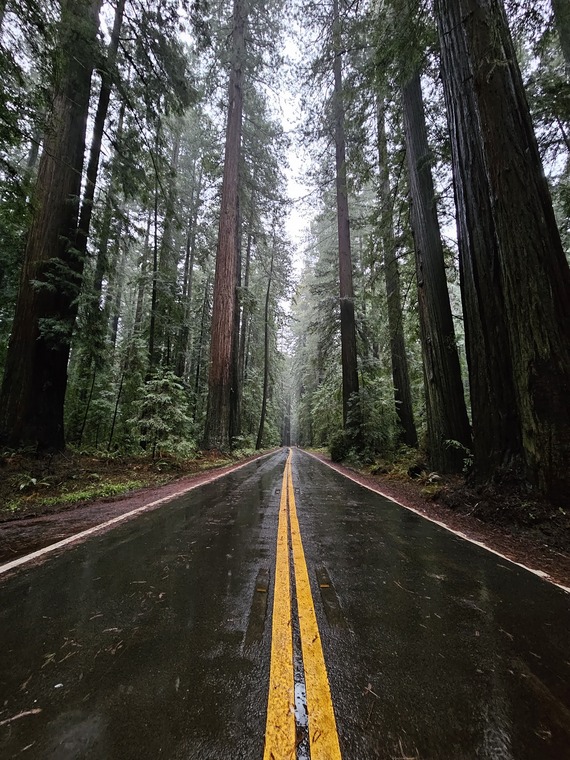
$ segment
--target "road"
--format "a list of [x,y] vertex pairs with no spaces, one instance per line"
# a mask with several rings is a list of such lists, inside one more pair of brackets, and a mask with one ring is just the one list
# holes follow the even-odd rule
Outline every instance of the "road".
[[570,758],[570,597],[563,590],[350,481],[306,453],[282,450],[105,532],[0,577],[0,758],[127,760],[137,758],[258,759],[275,757],[320,760],[511,758],[518,760]]

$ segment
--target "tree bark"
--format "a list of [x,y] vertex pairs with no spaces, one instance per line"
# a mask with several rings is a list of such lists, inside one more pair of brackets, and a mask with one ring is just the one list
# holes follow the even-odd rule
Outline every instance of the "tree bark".
[[125,6],[125,0],[119,0],[115,13],[114,24],[107,52],[107,59],[104,67],[101,72],[101,86],[96,114],[93,125],[93,133],[86,173],[86,185],[81,207],[76,237],[75,246],[80,256],[85,258],[90,230],[94,199],[97,180],[104,128],[106,122],[112,88],[117,53]]
[[180,153],[181,126],[178,122],[173,138],[172,151],[170,166],[171,175],[164,190],[164,200],[165,206],[162,224],[162,233],[157,265],[156,280],[154,289],[157,299],[154,305],[155,325],[155,332],[153,362],[150,367],[151,372],[160,363],[166,366],[170,366],[171,356],[171,337],[174,326],[172,314],[176,298],[176,287],[179,261],[173,245],[173,228],[175,223],[176,177],[178,172]]
[[[191,313],[193,294],[194,270],[194,264],[196,245],[196,235],[199,209],[201,204],[202,184],[202,166],[200,162],[195,188],[192,192],[191,216],[187,232],[184,268],[183,290],[182,294],[184,307],[183,320],[179,338],[176,373],[178,377],[182,378],[186,375],[188,351],[192,336],[191,323]],[[192,175],[195,177],[195,170]]]
[[264,314],[264,377],[263,384],[262,403],[259,426],[256,444],[256,449],[259,450],[262,445],[264,428],[266,416],[269,384],[269,373],[270,359],[269,361],[270,345],[269,314],[270,301],[273,273],[275,250],[275,241],[274,239],[271,252],[270,269],[267,284]]
[[418,442],[413,413],[409,373],[403,326],[403,314],[400,290],[400,278],[393,227],[393,207],[391,197],[387,142],[385,124],[384,100],[382,96],[378,96],[377,110],[379,169],[383,262],[384,266],[390,340],[392,371],[396,412],[401,425],[403,442],[410,447],[416,447]]
[[249,291],[251,258],[253,239],[253,227],[255,206],[256,170],[254,172],[252,182],[247,229],[247,238],[244,271],[243,276],[242,291],[244,295],[243,300],[240,326],[239,331],[238,360],[238,373],[239,381],[240,399],[243,400],[243,389],[245,377],[246,359],[246,338],[250,315]]
[[[443,79],[450,126],[460,238],[468,356],[470,367],[476,466],[481,474],[491,478],[505,463],[521,461],[524,477],[556,500],[566,499],[570,482],[570,297],[570,271],[563,251],[540,158],[519,69],[502,4],[496,0],[439,0],[436,8],[443,67]],[[498,425],[500,436],[495,440],[492,434]]]
[[239,300],[237,296],[238,288],[241,288],[241,280],[242,258],[241,251],[242,229],[240,204],[238,195],[238,248],[236,258],[236,296],[234,306],[234,317],[232,345],[231,370],[230,404],[229,440],[231,448],[233,439],[241,435],[241,390],[240,385],[241,379],[239,373],[239,359],[238,352],[240,333],[240,313]]
[[[159,184],[158,168],[155,160],[153,161],[154,173],[153,233],[151,303],[149,326],[148,353],[147,380],[152,372],[156,368],[159,359],[157,349],[158,286],[159,268],[158,231]],[[157,130],[155,138],[155,156],[158,152],[160,127],[160,119],[157,124]]]
[[100,0],[68,0],[63,4],[59,30],[59,75],[52,94],[52,109],[38,172],[31,225],[27,238],[19,290],[0,397],[0,440],[11,446],[29,445],[41,450],[65,448],[63,414],[71,336],[77,311],[77,301],[82,279],[83,259],[77,255],[73,245],[76,233],[91,79],[94,64]]
[[204,296],[202,305],[200,330],[198,342],[198,349],[196,359],[195,379],[194,390],[194,398],[193,421],[197,420],[200,410],[200,382],[202,371],[202,356],[204,343],[206,332],[206,325],[209,308],[209,297],[210,281],[208,277],[206,281],[204,289]]
[[247,0],[234,0],[232,40],[232,60],[229,84],[229,96],[219,232],[216,260],[212,315],[209,382],[208,405],[204,442],[206,448],[228,449],[230,445],[230,423],[232,380],[235,346],[235,332],[234,328],[237,284],[238,228],[238,200],[239,168],[241,149],[243,100],[243,73],[247,11]]
[[419,70],[417,70],[402,90],[404,127],[412,209],[412,227],[414,236],[420,324],[425,386],[428,450],[431,466],[435,469],[445,472],[461,471],[466,451],[447,441],[456,441],[468,450],[471,446],[471,439],[446,277],[442,244],[436,207]]
[[333,0],[334,80],[334,113],[336,184],[340,301],[341,341],[341,350],[343,389],[343,423],[346,428],[350,408],[358,398],[359,384],[357,365],[357,355],[352,267],[346,162],[342,69],[342,59],[338,0]]

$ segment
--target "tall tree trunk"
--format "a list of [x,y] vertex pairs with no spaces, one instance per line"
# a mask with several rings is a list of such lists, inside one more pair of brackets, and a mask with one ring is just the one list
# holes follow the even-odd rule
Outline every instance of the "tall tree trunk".
[[96,114],[93,125],[93,132],[88,164],[86,172],[86,185],[81,207],[75,244],[80,256],[85,257],[90,230],[94,199],[97,180],[104,128],[106,122],[113,82],[114,72],[119,41],[125,6],[125,0],[119,0],[115,13],[114,24],[107,52],[107,59],[101,74],[101,86]]
[[415,448],[418,442],[413,413],[409,373],[403,326],[403,312],[401,303],[400,278],[393,227],[393,207],[391,194],[385,121],[384,99],[379,95],[377,107],[379,169],[383,259],[384,264],[393,380],[396,411],[402,427],[404,444]]
[[247,10],[247,0],[234,0],[232,40],[232,61],[229,84],[229,97],[219,231],[216,261],[212,315],[208,405],[205,431],[205,447],[227,449],[230,445],[230,433],[231,391],[234,360],[236,288],[238,245],[238,201],[239,167],[241,146],[243,99],[243,72]]
[[245,378],[246,356],[246,338],[250,315],[251,310],[249,296],[249,289],[252,247],[253,241],[253,226],[255,210],[255,198],[256,180],[257,172],[254,167],[250,200],[247,230],[247,238],[245,260],[245,264],[243,268],[243,280],[242,285],[243,299],[241,313],[241,321],[239,329],[238,354],[237,368],[238,370],[238,386],[240,397],[240,403],[243,402],[243,390]]
[[195,191],[192,192],[192,211],[187,232],[182,296],[184,312],[177,353],[177,360],[176,373],[178,377],[183,378],[187,368],[187,356],[192,334],[191,325],[191,312],[193,295],[194,267],[196,244],[196,235],[199,211],[201,203],[202,179],[202,166],[200,162]]
[[352,403],[358,398],[359,386],[357,358],[354,299],[352,276],[352,269],[346,161],[342,72],[342,51],[338,0],[333,0],[334,80],[334,108],[337,217],[339,257],[341,344],[343,388],[343,425],[347,424],[348,413]]
[[270,342],[269,313],[270,301],[273,273],[275,250],[275,238],[272,245],[270,268],[267,284],[264,314],[264,377],[263,384],[262,403],[259,426],[256,444],[256,449],[260,449],[262,445],[264,428],[266,416],[269,384],[269,364]]
[[195,379],[194,390],[194,399],[193,422],[197,420],[200,409],[200,384],[202,368],[202,359],[203,349],[206,332],[206,324],[208,316],[209,304],[209,297],[210,281],[208,277],[206,281],[204,289],[204,295],[201,313],[201,318],[200,331],[198,341],[198,349],[196,359]]
[[[102,288],[105,275],[109,273],[109,262],[108,251],[113,220],[122,211],[115,206],[114,197],[120,172],[118,154],[115,152],[110,173],[109,185],[107,189],[102,219],[100,235],[93,276],[92,313],[90,318],[93,322],[97,321],[101,311],[101,304]],[[115,142],[120,143],[123,132],[125,108],[124,101],[120,106],[117,128],[115,136]],[[119,225],[123,223],[121,218]]]
[[236,297],[234,305],[234,323],[233,328],[234,332],[232,340],[232,362],[230,396],[230,414],[229,437],[231,447],[233,439],[241,435],[241,400],[238,350],[240,333],[240,311],[239,300],[237,297],[237,289],[241,287],[242,251],[241,253],[242,230],[240,205],[238,196],[238,249],[236,259]]
[[134,331],[140,335],[142,331],[145,294],[147,283],[147,274],[150,255],[150,233],[152,222],[152,210],[148,209],[146,229],[144,243],[142,247],[139,262],[139,279],[135,312],[134,327]]
[[121,314],[121,306],[125,276],[126,261],[125,256],[121,254],[121,244],[123,235],[124,223],[123,219],[121,219],[118,226],[112,269],[114,273],[113,281],[109,283],[108,294],[105,311],[109,318],[110,334],[110,345],[115,352],[118,336],[118,331]]
[[168,185],[165,189],[165,207],[158,263],[157,286],[158,301],[156,305],[156,342],[159,346],[159,352],[155,351],[155,355],[162,354],[164,366],[170,366],[170,360],[172,340],[172,331],[175,326],[172,314],[175,304],[179,260],[174,248],[173,230],[175,226],[176,180],[179,165],[181,133],[181,123],[177,122],[174,136],[170,166],[171,172]]
[[[157,332],[159,272],[158,224],[159,188],[158,167],[154,161],[155,182],[154,183],[153,228],[152,267],[151,302],[148,347],[148,365],[147,380],[158,364],[159,358],[157,347]],[[158,123],[155,144],[155,152],[158,153],[160,123]]]
[[176,360],[175,373],[178,377],[183,378],[185,374],[186,368],[188,347],[190,340],[191,331],[190,318],[193,292],[195,245],[194,219],[191,219],[187,232],[186,239],[184,266],[184,274],[182,298],[183,302],[183,313],[182,324],[180,329],[176,351]]
[[242,388],[245,378],[246,356],[246,340],[247,330],[249,323],[251,309],[248,300],[251,259],[251,251],[253,235],[248,231],[244,272],[243,289],[246,295],[242,310],[239,343],[239,352],[238,364],[240,380],[240,388]]
[[[514,458],[522,461],[525,478],[555,499],[566,499],[570,484],[570,297],[570,271],[563,251],[542,166],[514,50],[502,4],[496,0],[438,0],[436,11],[442,56],[444,88],[449,117],[460,236],[468,355],[471,381],[476,467],[487,476],[495,474],[502,464]],[[497,420],[511,420],[510,433],[495,442],[491,436]],[[477,383],[479,372],[489,384],[491,404]]]
[[41,449],[63,449],[65,445],[63,419],[70,341],[77,311],[77,298],[82,281],[83,259],[77,255],[73,246],[77,225],[92,70],[94,65],[100,0],[68,0],[63,4],[59,28],[59,75],[54,87],[51,113],[37,178],[33,216],[26,244],[19,291],[0,398],[0,440],[13,446],[31,445]]
[[406,149],[412,204],[412,226],[414,235],[420,324],[425,386],[428,445],[431,466],[444,472],[461,471],[465,454],[461,449],[446,442],[455,441],[470,449],[471,439],[449,298],[442,245],[436,207],[419,71],[416,71],[404,88],[402,94]]

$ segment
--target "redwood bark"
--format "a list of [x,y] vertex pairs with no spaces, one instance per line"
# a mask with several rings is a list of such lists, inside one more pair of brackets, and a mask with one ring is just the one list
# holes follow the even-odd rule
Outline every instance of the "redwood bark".
[[207,448],[226,449],[230,447],[230,424],[232,383],[235,346],[235,332],[234,327],[237,283],[238,229],[238,201],[239,165],[241,150],[243,101],[243,72],[247,10],[246,0],[234,0],[232,40],[232,59],[229,83],[229,95],[219,232],[217,250],[212,313],[210,359],[208,404],[204,443]]
[[414,235],[420,326],[425,386],[428,452],[432,468],[445,472],[461,471],[466,452],[446,442],[455,440],[468,450],[472,446],[446,277],[443,250],[437,213],[419,72],[417,70],[402,90],[403,111],[406,151],[410,185],[412,230]]
[[416,447],[418,442],[413,413],[409,373],[403,326],[403,315],[400,288],[400,276],[393,227],[393,207],[391,197],[387,142],[385,124],[384,99],[379,95],[377,107],[378,145],[383,261],[384,266],[390,340],[392,371],[396,412],[401,425],[403,442],[410,447]]
[[333,67],[334,81],[334,111],[336,187],[340,300],[341,348],[343,395],[343,423],[346,428],[349,409],[358,397],[359,389],[353,284],[346,162],[345,118],[344,114],[340,28],[338,0],[333,0],[333,23],[334,57]]
[[59,29],[59,75],[52,94],[52,108],[39,167],[34,199],[34,211],[27,239],[12,332],[8,349],[0,401],[0,440],[12,446],[28,445],[41,449],[63,449],[64,445],[63,413],[71,335],[76,317],[83,262],[74,249],[83,166],[91,77],[94,64],[100,0],[68,0],[63,4]]
[[[443,78],[450,126],[459,223],[468,354],[471,381],[476,467],[487,477],[494,475],[505,461],[521,462],[525,478],[555,499],[566,499],[570,481],[570,297],[570,271],[563,251],[542,166],[514,50],[502,4],[496,0],[439,0],[436,7],[443,66]],[[501,436],[497,442],[492,437],[498,419]]]

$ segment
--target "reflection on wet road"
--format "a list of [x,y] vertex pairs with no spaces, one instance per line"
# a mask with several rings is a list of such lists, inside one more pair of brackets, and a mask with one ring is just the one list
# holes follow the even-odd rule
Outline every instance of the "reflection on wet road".
[[[121,759],[138,758],[263,758],[269,688],[278,523],[286,450],[247,466],[132,521],[0,580],[0,757]],[[570,758],[570,598],[561,590],[342,477],[308,455],[294,451],[291,481],[343,760],[378,758],[476,758],[528,760]],[[308,756],[306,700],[296,594],[292,594],[294,692],[299,759]]]

